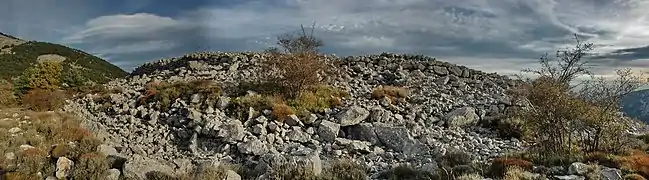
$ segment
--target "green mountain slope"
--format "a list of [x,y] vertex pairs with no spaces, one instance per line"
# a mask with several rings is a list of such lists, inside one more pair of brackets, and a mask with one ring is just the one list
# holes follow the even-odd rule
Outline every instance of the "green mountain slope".
[[[23,42],[0,45],[0,79],[10,79],[18,76],[26,69],[38,61],[45,60],[57,60],[63,62],[64,72],[68,71],[73,68],[79,71],[81,75],[94,82],[99,83],[104,83],[112,79],[126,76],[128,73],[116,66],[102,59],[79,50],[56,44],[44,42],[31,41],[27,42]],[[12,38],[11,36],[0,36],[0,39],[4,38],[6,40]]]

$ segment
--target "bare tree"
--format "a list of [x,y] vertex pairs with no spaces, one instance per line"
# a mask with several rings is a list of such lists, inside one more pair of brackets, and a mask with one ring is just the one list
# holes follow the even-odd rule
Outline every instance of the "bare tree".
[[593,43],[582,43],[579,39],[575,33],[574,38],[576,40],[576,44],[573,49],[563,50],[558,50],[556,53],[556,65],[554,65],[548,57],[547,53],[542,56],[539,61],[542,67],[538,70],[528,69],[524,70],[524,72],[528,72],[536,74],[542,76],[548,76],[553,79],[555,79],[559,83],[568,87],[573,88],[569,85],[574,79],[580,75],[584,75],[591,74],[589,70],[586,66],[587,62],[584,57],[588,52],[594,49]]
[[647,81],[643,74],[634,74],[630,68],[616,69],[616,75],[614,79],[607,79],[604,77],[599,77],[591,76],[591,79],[583,82],[579,92],[579,96],[592,103],[603,108],[607,111],[613,110],[614,111],[620,110],[621,99],[638,88],[644,85]]
[[[529,103],[530,107],[513,113],[513,117],[524,119],[524,128],[527,135],[533,141],[539,143],[534,148],[538,156],[546,158],[557,154],[572,155],[576,153],[586,153],[596,151],[600,151],[616,153],[625,150],[621,142],[624,128],[617,115],[620,109],[620,101],[623,96],[631,92],[647,81],[639,75],[634,75],[630,69],[616,70],[616,77],[612,80],[594,76],[588,69],[588,61],[584,58],[593,48],[593,43],[582,43],[575,34],[577,43],[573,49],[556,51],[556,62],[552,63],[546,54],[540,58],[541,69],[527,69],[523,71],[533,73],[541,77],[534,79],[526,79],[526,85],[512,95],[522,95]],[[589,75],[593,78],[580,84],[581,89],[575,90],[576,85],[570,85],[579,75]]]
[[646,83],[647,79],[643,78],[643,74],[634,74],[629,68],[616,70],[616,77],[613,79],[607,79],[603,77],[594,77],[584,82],[579,92],[579,97],[599,108],[595,110],[591,111],[589,118],[584,121],[586,123],[581,130],[589,132],[587,136],[583,136],[582,142],[587,151],[595,151],[604,148],[612,150],[617,149],[619,140],[607,141],[605,140],[617,137],[622,129],[624,125],[618,121],[619,117],[615,114],[621,110],[621,99]]

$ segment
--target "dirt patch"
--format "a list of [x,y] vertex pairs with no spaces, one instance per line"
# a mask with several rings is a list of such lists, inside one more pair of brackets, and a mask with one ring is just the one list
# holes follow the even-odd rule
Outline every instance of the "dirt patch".
[[56,54],[44,54],[46,55],[41,55],[37,57],[37,62],[49,61],[60,62],[58,63],[65,61],[67,58],[63,56]]

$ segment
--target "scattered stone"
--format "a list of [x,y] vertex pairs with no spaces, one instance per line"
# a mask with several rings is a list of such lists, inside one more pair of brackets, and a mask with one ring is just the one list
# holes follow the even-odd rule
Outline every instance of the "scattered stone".
[[329,142],[333,142],[337,136],[340,128],[340,125],[331,121],[323,120],[320,124],[318,130],[318,134],[322,140]]
[[65,157],[59,157],[56,163],[56,172],[55,174],[57,179],[65,179],[69,174],[72,167],[74,166],[74,162],[69,159]]
[[570,165],[568,168],[568,173],[572,175],[585,175],[588,171],[588,165],[585,164],[580,162],[575,162],[571,164]]
[[9,132],[11,134],[15,134],[22,131],[23,130],[18,127],[14,127],[10,129],[6,132]]
[[261,141],[257,139],[242,143],[238,144],[238,148],[241,153],[248,154],[256,155],[257,156],[262,155],[268,151],[266,144],[265,144]]
[[358,124],[369,117],[370,113],[369,111],[361,107],[357,106],[353,106],[348,109],[343,112],[342,112],[336,116],[339,124],[342,127]]
[[605,180],[622,180],[622,173],[620,169],[604,167],[604,168],[601,169],[601,177]]
[[464,107],[455,110],[451,112],[446,115],[446,122],[449,127],[465,127],[465,126],[474,124],[478,122],[479,118],[475,111],[475,109],[471,107]]
[[109,169],[108,172],[108,176],[107,174],[106,180],[119,180],[119,178],[121,174],[120,170],[118,169]]

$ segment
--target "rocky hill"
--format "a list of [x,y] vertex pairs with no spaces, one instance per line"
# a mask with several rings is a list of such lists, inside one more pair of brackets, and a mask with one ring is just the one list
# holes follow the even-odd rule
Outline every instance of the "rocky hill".
[[[68,105],[67,110],[77,112],[84,118],[94,120],[89,125],[118,150],[122,157],[144,157],[167,163],[163,168],[185,168],[189,164],[206,161],[226,161],[264,169],[282,157],[300,157],[311,162],[342,157],[350,157],[371,167],[371,173],[378,173],[400,163],[408,163],[421,168],[434,163],[434,159],[451,149],[457,149],[469,152],[475,161],[484,161],[511,151],[519,151],[524,143],[514,139],[500,139],[494,131],[480,126],[500,118],[505,110],[518,104],[506,96],[505,91],[514,86],[517,82],[493,73],[487,73],[440,61],[431,57],[412,55],[383,54],[340,58],[331,56],[326,57],[336,61],[342,69],[342,75],[333,85],[349,91],[350,96],[345,99],[343,107],[327,109],[322,113],[314,113],[302,119],[293,116],[288,120],[281,122],[272,117],[270,109],[247,109],[244,118],[239,118],[230,106],[237,95],[235,90],[241,83],[258,78],[259,60],[267,57],[262,54],[250,52],[241,53],[205,52],[149,63],[135,69],[131,76],[109,82],[106,86],[110,89],[120,89],[102,98],[89,95]],[[225,93],[216,99],[195,94],[174,100],[170,108],[161,108],[159,101],[142,104],[137,101],[145,96],[145,88],[149,82],[185,82],[199,79],[213,81],[221,85]],[[377,100],[369,97],[373,89],[380,85],[395,85],[408,87],[410,95],[406,102],[393,104],[384,99]]]
[[9,79],[18,76],[35,62],[47,60],[62,61],[64,65],[64,74],[71,74],[66,72],[75,69],[79,71],[83,77],[98,83],[104,83],[114,78],[125,77],[128,73],[116,66],[102,59],[82,51],[61,45],[46,42],[26,41],[4,34],[0,33],[0,79]]

